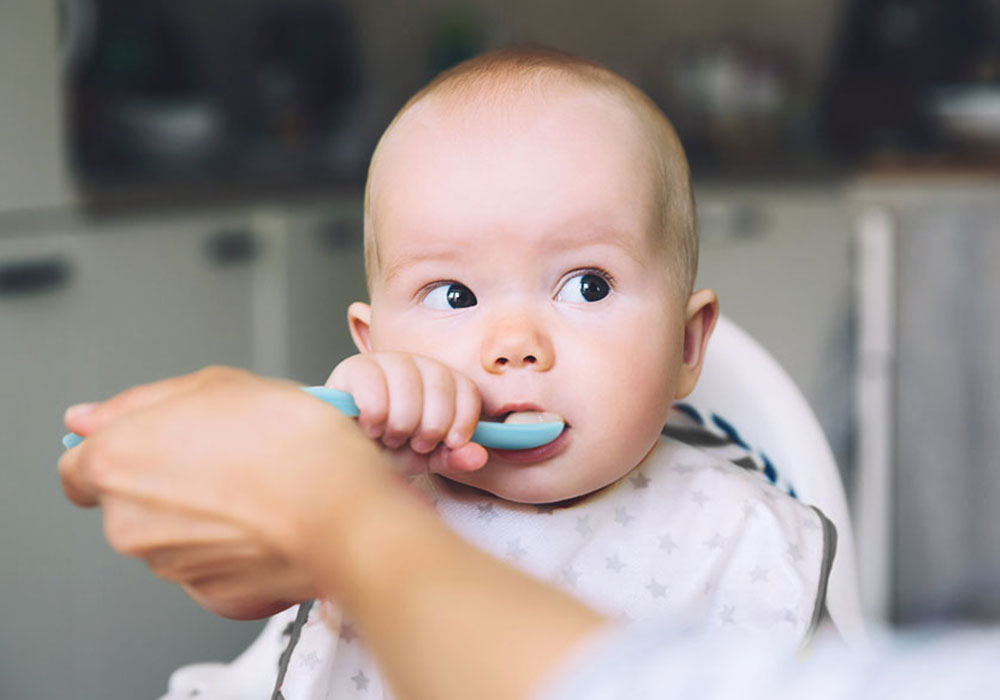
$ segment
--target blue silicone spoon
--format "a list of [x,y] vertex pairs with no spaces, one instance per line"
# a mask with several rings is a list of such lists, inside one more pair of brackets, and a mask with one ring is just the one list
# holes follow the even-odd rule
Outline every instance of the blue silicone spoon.
[[[471,440],[485,447],[516,450],[529,449],[547,444],[559,436],[565,427],[562,421],[531,424],[509,424],[479,421]],[[321,386],[302,387],[304,391],[329,404],[347,416],[357,416],[359,412],[353,398],[349,393],[335,389]],[[61,439],[65,448],[69,449],[81,443],[84,437],[74,433],[68,433]]]

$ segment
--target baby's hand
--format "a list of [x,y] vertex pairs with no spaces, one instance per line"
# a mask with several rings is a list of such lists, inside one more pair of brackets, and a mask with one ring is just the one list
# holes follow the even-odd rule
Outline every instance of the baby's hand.
[[481,412],[481,397],[475,384],[467,377],[432,359],[407,353],[387,352],[354,355],[340,362],[325,384],[352,394],[360,413],[358,421],[362,430],[394,452],[409,473],[430,470],[437,472],[471,471],[483,467],[487,458],[485,447],[469,442]]

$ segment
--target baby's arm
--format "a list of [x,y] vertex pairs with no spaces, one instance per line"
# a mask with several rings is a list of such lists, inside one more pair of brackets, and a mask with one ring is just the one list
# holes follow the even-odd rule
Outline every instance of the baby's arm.
[[393,352],[355,354],[341,362],[331,374],[325,385],[351,393],[359,410],[359,425],[369,437],[379,441],[390,450],[410,473],[425,471],[472,471],[483,466],[488,458],[485,448],[470,441],[481,411],[481,397],[475,384],[467,377],[435,360],[414,354]]

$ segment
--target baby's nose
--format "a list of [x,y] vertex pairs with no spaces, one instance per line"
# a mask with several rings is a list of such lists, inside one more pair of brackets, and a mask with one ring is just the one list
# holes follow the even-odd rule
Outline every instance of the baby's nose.
[[484,341],[481,352],[481,360],[483,368],[492,373],[500,373],[509,369],[522,368],[543,371],[550,369],[554,362],[554,351],[548,334],[537,324],[522,318],[509,318],[493,325]]

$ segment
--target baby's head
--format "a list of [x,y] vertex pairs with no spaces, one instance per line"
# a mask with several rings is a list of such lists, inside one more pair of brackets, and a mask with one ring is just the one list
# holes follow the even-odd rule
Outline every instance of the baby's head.
[[707,290],[691,294],[698,258],[689,174],[682,147],[665,116],[639,89],[610,71],[588,61],[543,49],[508,49],[474,58],[437,77],[404,106],[381,138],[371,162],[365,196],[365,255],[371,304],[353,304],[348,312],[352,334],[361,351],[403,351],[432,357],[473,379],[483,396],[483,418],[499,419],[509,411],[536,410],[559,414],[569,426],[555,443],[522,453],[493,450],[484,469],[453,478],[511,500],[534,503],[559,501],[595,491],[632,470],[654,446],[672,402],[693,389],[717,312],[715,295]]

